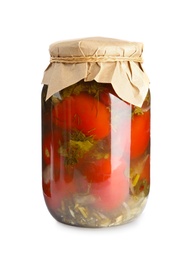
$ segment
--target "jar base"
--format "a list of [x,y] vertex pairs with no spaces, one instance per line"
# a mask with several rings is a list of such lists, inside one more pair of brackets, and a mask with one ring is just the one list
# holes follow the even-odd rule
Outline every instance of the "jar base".
[[139,216],[140,216],[143,211],[145,207],[147,202],[148,196],[144,196],[144,194],[140,194],[139,196],[134,196],[129,198],[128,201],[122,203],[121,207],[116,211],[109,213],[107,213],[85,207],[79,205],[74,207],[64,207],[64,205],[55,211],[51,210],[48,206],[49,213],[60,223],[72,226],[86,228],[101,228],[117,226],[123,225],[131,222],[135,220]]

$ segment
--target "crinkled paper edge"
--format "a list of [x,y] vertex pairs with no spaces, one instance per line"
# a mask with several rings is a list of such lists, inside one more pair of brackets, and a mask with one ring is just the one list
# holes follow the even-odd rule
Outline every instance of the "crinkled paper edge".
[[115,91],[120,98],[136,106],[141,107],[144,101],[148,91],[149,87],[149,80],[140,63],[131,61],[117,61],[115,62],[98,62],[69,64],[63,63],[50,63],[44,73],[42,84],[48,85],[46,100],[50,98],[52,95],[61,90],[76,83],[81,80],[87,81],[91,81],[95,80],[99,83],[111,83]]

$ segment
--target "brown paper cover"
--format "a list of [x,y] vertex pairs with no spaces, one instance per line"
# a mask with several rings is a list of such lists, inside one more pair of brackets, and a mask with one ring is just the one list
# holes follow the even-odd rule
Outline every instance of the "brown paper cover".
[[149,79],[143,70],[141,65],[142,61],[143,43],[130,42],[114,39],[98,37],[96,38],[87,38],[68,41],[62,41],[51,44],[49,49],[51,58],[50,63],[44,73],[42,83],[48,85],[48,89],[46,99],[50,97],[55,93],[83,79],[85,81],[92,81],[94,80],[100,83],[110,83],[119,97],[132,104],[140,107],[143,103],[149,87]]

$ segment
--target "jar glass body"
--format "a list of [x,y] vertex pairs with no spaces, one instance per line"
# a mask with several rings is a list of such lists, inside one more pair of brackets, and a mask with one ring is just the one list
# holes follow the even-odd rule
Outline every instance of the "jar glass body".
[[110,84],[95,83],[95,81],[89,82],[81,81],[55,94],[45,102],[47,87],[45,84],[42,91],[42,184],[45,201],[48,208],[53,217],[60,222],[71,225],[87,227],[101,227],[114,226],[126,223],[137,217],[143,210],[146,204],[150,185],[150,95],[149,91],[142,107],[136,107],[124,101],[118,97]]

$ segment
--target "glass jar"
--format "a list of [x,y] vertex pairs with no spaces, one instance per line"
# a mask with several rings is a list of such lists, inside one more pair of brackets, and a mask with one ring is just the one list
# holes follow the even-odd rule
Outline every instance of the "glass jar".
[[47,207],[54,218],[60,222],[71,225],[86,227],[103,227],[114,226],[126,223],[137,217],[143,210],[146,204],[150,186],[150,91],[148,90],[144,99],[143,103],[140,107],[132,104],[122,99],[115,91],[111,83],[99,83],[93,80],[87,82],[81,80],[56,92],[46,99],[48,92],[49,86],[45,83],[42,92],[42,183],[44,196]]

